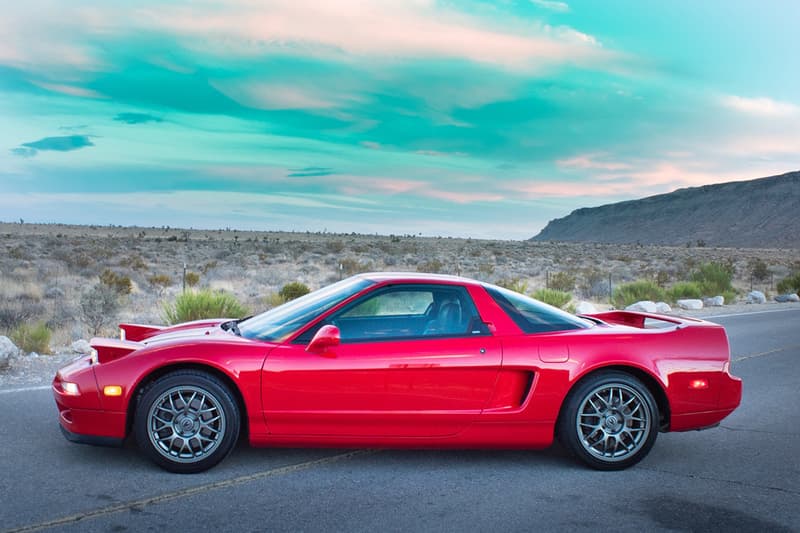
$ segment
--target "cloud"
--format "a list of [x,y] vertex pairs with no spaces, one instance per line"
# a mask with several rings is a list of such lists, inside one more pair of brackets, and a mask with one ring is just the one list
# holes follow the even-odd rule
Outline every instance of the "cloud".
[[321,109],[328,109],[336,107],[337,103],[331,96],[329,92],[300,87],[295,85],[260,82],[247,82],[226,80],[211,82],[211,85],[230,98],[242,105],[256,109],[271,110],[289,110],[302,109],[306,110]]
[[34,81],[33,84],[47,90],[71,96],[100,99],[101,98],[107,98],[106,96],[96,91],[89,89],[73,85],[62,84],[41,82],[39,81]]
[[556,160],[556,164],[560,167],[566,168],[589,169],[610,170],[612,171],[630,168],[630,164],[610,161],[603,161],[597,158],[606,156],[604,154],[592,153],[574,156],[570,158]]
[[460,151],[452,152],[446,152],[434,150],[418,150],[414,153],[425,156],[438,157],[453,157],[451,156],[462,157],[468,155],[464,152],[458,152]]
[[127,124],[140,124],[150,122],[162,122],[163,119],[149,114],[130,112],[124,112],[116,115],[113,120],[126,123]]
[[791,103],[778,101],[767,97],[749,98],[733,95],[726,95],[721,98],[721,102],[723,106],[742,113],[763,117],[786,117],[793,116],[800,113],[800,106]]
[[286,177],[310,177],[327,176],[335,173],[334,172],[333,169],[328,167],[318,167],[312,166],[308,167],[293,169],[289,169],[290,173]]
[[14,155],[25,157],[32,157],[37,155],[38,151],[58,151],[63,152],[77,150],[85,147],[94,146],[88,135],[71,135],[67,136],[47,137],[39,140],[26,143],[22,143],[20,147],[11,150]]
[[564,2],[551,0],[530,0],[535,5],[552,11],[561,12],[568,12],[570,9],[568,4]]
[[33,148],[23,147],[18,147],[10,150],[12,154],[21,157],[28,158],[33,157],[39,152]]
[[158,10],[136,10],[137,24],[178,34],[185,46],[228,56],[254,57],[272,54],[335,57],[347,61],[353,57],[382,58],[393,60],[450,58],[520,70],[528,70],[561,63],[575,63],[597,67],[604,61],[614,60],[615,55],[601,48],[593,37],[569,28],[554,28],[510,16],[495,20],[483,20],[440,3],[424,0],[409,2],[342,0],[335,2],[320,2],[316,0],[278,0],[263,3],[239,0],[226,3],[226,9],[199,9],[192,7],[159,6]]

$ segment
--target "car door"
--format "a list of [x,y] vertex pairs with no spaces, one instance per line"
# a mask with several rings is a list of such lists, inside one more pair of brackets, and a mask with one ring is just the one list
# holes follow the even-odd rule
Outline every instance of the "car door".
[[[262,382],[264,414],[270,432],[277,435],[313,435],[371,437],[429,437],[453,435],[467,427],[481,412],[492,394],[502,359],[500,344],[482,323],[466,288],[453,285],[415,284],[383,287],[374,290],[301,335],[295,342],[280,346],[271,352],[265,362]],[[313,335],[324,323],[338,326],[341,337],[340,344],[321,354],[305,350]]]

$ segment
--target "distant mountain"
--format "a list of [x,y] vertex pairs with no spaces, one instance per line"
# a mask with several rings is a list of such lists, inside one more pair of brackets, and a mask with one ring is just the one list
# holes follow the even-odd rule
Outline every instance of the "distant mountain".
[[800,248],[800,170],[781,175],[751,180],[680,189],[670,193],[590,208],[581,208],[562,218],[553,220],[537,235],[530,240],[539,241],[558,241],[676,245],[704,243],[709,246],[767,248]]

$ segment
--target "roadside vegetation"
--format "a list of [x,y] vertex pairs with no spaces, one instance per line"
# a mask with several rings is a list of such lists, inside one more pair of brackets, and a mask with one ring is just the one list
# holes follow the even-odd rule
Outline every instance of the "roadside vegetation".
[[[680,299],[724,295],[727,303],[755,288],[771,295],[800,290],[800,253],[796,250],[754,250],[705,247],[673,247],[428,238],[411,235],[369,235],[317,233],[246,232],[229,229],[208,231],[167,228],[134,228],[0,223],[0,334],[23,340],[39,354],[93,336],[114,335],[119,322],[164,324],[213,316],[242,316],[263,311],[361,271],[417,271],[464,276],[504,286],[568,310],[584,299],[599,306],[621,307],[641,298],[671,302]],[[43,342],[45,329],[50,332],[49,342]]]
[[232,318],[236,319],[245,317],[249,311],[232,294],[220,291],[213,291],[208,289],[190,290],[178,295],[173,303],[164,304],[162,310],[162,316],[165,322],[170,325],[196,320],[211,318]]

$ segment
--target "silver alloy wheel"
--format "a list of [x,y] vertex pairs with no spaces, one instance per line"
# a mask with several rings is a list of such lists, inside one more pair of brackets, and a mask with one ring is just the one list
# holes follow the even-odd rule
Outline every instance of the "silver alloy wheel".
[[219,445],[225,432],[225,415],[218,399],[209,392],[199,387],[185,385],[171,388],[164,393],[152,404],[147,417],[147,425],[149,438],[155,449],[168,460],[184,463],[192,463],[204,459]]
[[652,429],[650,411],[644,397],[635,389],[620,383],[600,385],[587,395],[579,406],[575,423],[579,440],[584,449],[592,455],[606,462],[614,462],[626,460],[639,451],[645,444]]

